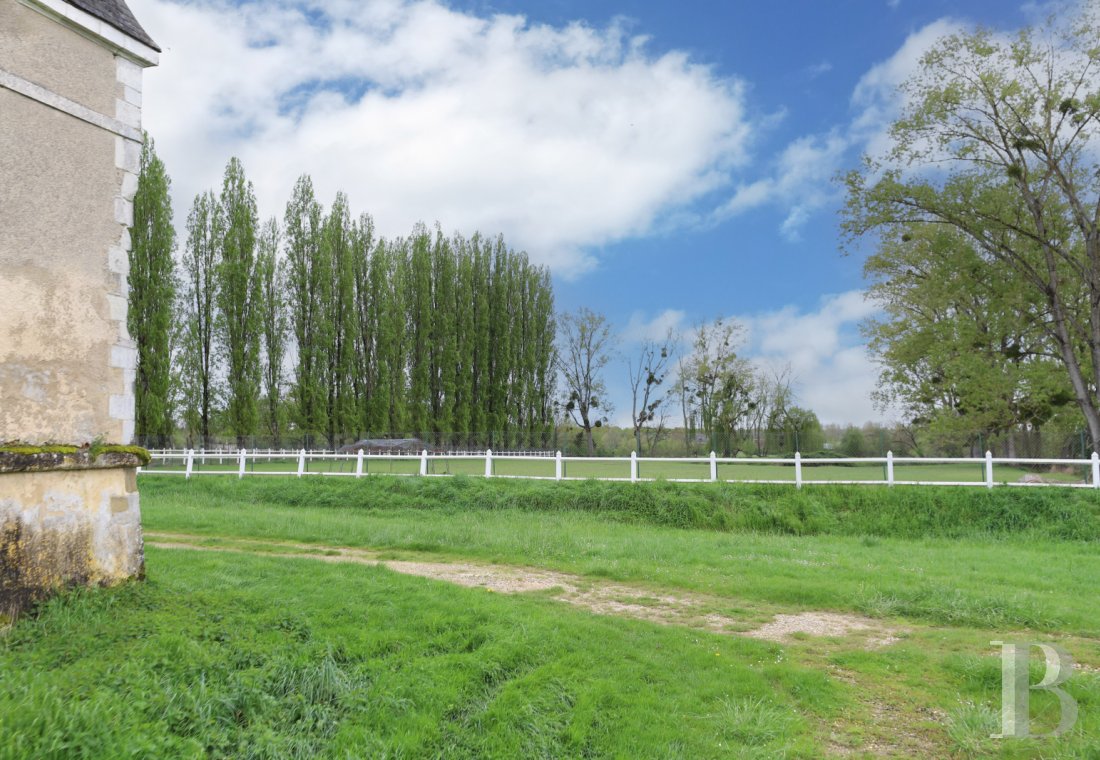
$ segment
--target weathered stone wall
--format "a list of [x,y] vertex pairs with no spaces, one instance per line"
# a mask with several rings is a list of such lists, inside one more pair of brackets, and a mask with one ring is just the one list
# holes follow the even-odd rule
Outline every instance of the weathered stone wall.
[[97,438],[127,444],[133,437],[133,383],[137,352],[126,327],[129,233],[140,152],[141,65],[18,0],[0,0],[0,270],[0,427],[0,441],[84,443]]
[[[156,52],[72,5],[56,0],[0,0],[0,442],[87,444],[97,439],[125,445],[133,438],[136,349],[126,327],[129,232],[141,147],[140,116],[142,67],[156,63]],[[27,604],[65,585],[111,583],[143,573],[143,552],[135,465],[103,469],[99,462],[34,462],[34,472],[10,457],[0,458],[0,615],[16,613]]]
[[143,575],[144,558],[135,470],[130,468],[0,473],[0,615],[13,614],[53,591],[69,585],[108,584]]

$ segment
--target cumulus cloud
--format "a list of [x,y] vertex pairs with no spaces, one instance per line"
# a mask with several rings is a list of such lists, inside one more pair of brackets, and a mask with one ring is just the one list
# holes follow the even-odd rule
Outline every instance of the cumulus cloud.
[[841,191],[833,179],[844,167],[852,164],[861,153],[884,158],[890,146],[889,126],[901,113],[905,101],[898,87],[917,71],[921,57],[935,45],[936,41],[963,28],[962,23],[949,19],[939,19],[910,34],[894,54],[870,68],[857,83],[851,97],[852,116],[849,121],[826,132],[801,136],[791,141],[775,158],[764,176],[753,181],[738,184],[729,199],[714,212],[714,219],[721,220],[765,206],[779,206],[787,213],[778,231],[792,243],[801,239],[800,229],[814,213],[824,208],[835,207],[841,198]]
[[[773,310],[732,316],[728,318],[742,327],[744,342],[738,352],[763,369],[777,373],[789,369],[794,377],[799,404],[815,411],[824,423],[857,424],[882,418],[876,409],[870,395],[876,386],[878,371],[859,332],[859,324],[878,311],[859,289],[843,293],[823,296],[816,308],[808,310],[792,305]],[[633,345],[646,339],[661,338],[670,327],[690,341],[691,326],[684,311],[667,309],[649,317],[640,311],[633,314],[622,335],[628,354]],[[629,409],[625,418],[629,425]]]
[[644,38],[630,35],[622,22],[599,29],[580,23],[557,27],[535,24],[517,15],[476,16],[431,0],[276,0],[235,5],[213,0],[131,0],[135,13],[164,49],[160,67],[146,72],[144,119],[173,178],[177,215],[182,218],[194,194],[218,184],[227,157],[239,155],[256,185],[262,213],[279,215],[298,174],[309,172],[323,201],[343,189],[356,209],[372,212],[384,234],[405,234],[417,220],[440,221],[445,228],[504,233],[509,242],[562,274],[575,274],[592,265],[589,249],[645,233],[705,194],[729,183],[730,170],[744,163],[753,126],[745,111],[743,82],[719,75],[680,52],[651,54]]
[[871,399],[876,382],[877,370],[858,331],[859,323],[876,312],[876,308],[859,290],[823,297],[817,310],[807,312],[791,305],[774,311],[736,317],[746,328],[745,354],[762,366],[777,371],[789,368],[795,377],[800,405],[813,409],[824,423],[857,424],[880,418]]
[[631,343],[640,343],[646,341],[662,341],[667,335],[670,329],[675,334],[683,333],[686,325],[686,312],[675,309],[667,309],[650,318],[646,319],[644,312],[636,311],[632,314],[621,336],[624,341]]
[[732,216],[767,204],[780,203],[786,208],[787,214],[780,228],[782,235],[790,241],[800,240],[800,228],[813,212],[837,200],[838,192],[831,184],[831,179],[841,164],[850,145],[850,139],[837,132],[827,134],[804,136],[793,141],[778,155],[771,174],[753,182],[740,185],[731,197],[715,214],[720,218]]
[[851,100],[855,115],[848,129],[852,141],[866,154],[880,158],[885,157],[891,145],[888,126],[900,116],[905,104],[904,96],[898,87],[918,71],[921,58],[932,49],[938,40],[964,30],[964,24],[958,21],[944,18],[930,23],[908,36],[900,48],[889,58],[877,64],[862,76],[854,89]]

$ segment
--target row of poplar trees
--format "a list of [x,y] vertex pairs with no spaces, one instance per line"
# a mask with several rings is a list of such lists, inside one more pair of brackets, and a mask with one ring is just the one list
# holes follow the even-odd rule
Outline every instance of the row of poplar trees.
[[236,157],[227,164],[220,193],[208,191],[194,198],[180,255],[177,259],[167,172],[147,137],[133,213],[129,329],[138,346],[136,437],[148,446],[165,446],[181,428],[192,445],[208,446],[217,434],[234,438],[242,447],[259,437],[275,445],[335,446],[366,436],[414,435],[441,444],[518,444],[542,436],[553,427],[555,316],[550,275],[498,238],[450,236],[420,224],[406,238],[384,239],[367,213],[353,218],[346,196],[339,192],[327,213],[317,199],[309,176],[299,177],[282,220],[259,221],[254,189]]

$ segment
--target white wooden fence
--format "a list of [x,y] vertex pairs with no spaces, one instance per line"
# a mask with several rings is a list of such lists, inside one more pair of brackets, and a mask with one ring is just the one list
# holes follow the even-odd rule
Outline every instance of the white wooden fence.
[[[343,453],[324,451],[277,451],[273,450],[206,451],[186,450],[153,450],[150,465],[138,471],[146,475],[181,475],[187,479],[197,475],[276,476],[338,476],[358,478],[373,475],[453,477],[450,465],[465,462],[474,463],[463,473],[488,477],[545,480],[595,480],[633,482],[664,480],[671,482],[726,482],[807,485],[829,484],[872,485],[1007,486],[1053,486],[1100,489],[1100,455],[1093,453],[1090,459],[1070,459],[995,457],[988,451],[984,457],[955,458],[895,457],[890,452],[884,457],[832,458],[803,458],[798,453],[792,458],[720,458],[712,451],[709,457],[683,458],[620,457],[564,457],[560,452],[543,454],[445,453]],[[895,467],[901,465],[912,472],[922,465],[972,465],[979,468],[982,476],[969,481],[895,478]],[[879,464],[883,469],[882,479],[835,478],[817,479],[812,477],[820,466],[848,467]],[[994,466],[1021,468],[1072,468],[1081,472],[1080,480],[1027,476],[1019,468],[1012,473],[1018,480],[995,479]],[[750,478],[719,478],[719,467],[747,467],[760,465],[793,471],[793,477],[772,479]],[[535,469],[553,464],[553,475],[498,473],[497,462],[536,462]],[[673,471],[680,465],[694,465],[697,470],[706,464],[707,477],[648,477],[647,469]],[[587,475],[569,475],[570,464],[589,470]],[[601,467],[611,472],[619,470],[622,476],[591,473]],[[410,471],[392,472],[393,463],[403,463]],[[390,471],[380,472],[377,465],[389,461]],[[448,472],[433,472],[440,462]],[[290,470],[278,466],[293,463]],[[310,470],[311,462],[321,467]],[[258,464],[269,468],[256,469]]]

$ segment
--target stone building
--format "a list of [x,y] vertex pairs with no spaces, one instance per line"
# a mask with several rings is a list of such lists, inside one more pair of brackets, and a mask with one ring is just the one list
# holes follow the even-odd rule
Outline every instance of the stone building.
[[74,583],[106,583],[142,574],[143,556],[136,474],[139,457],[105,445],[130,443],[134,430],[133,386],[136,351],[126,323],[129,228],[140,160],[142,70],[157,63],[159,50],[121,0],[0,0],[0,615],[58,586]]

